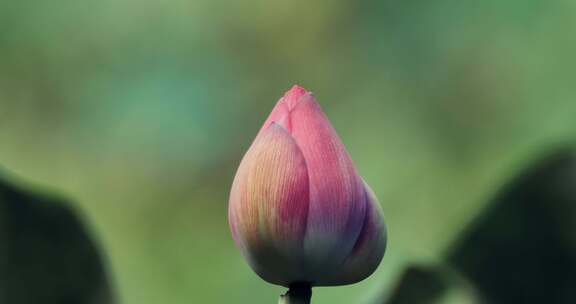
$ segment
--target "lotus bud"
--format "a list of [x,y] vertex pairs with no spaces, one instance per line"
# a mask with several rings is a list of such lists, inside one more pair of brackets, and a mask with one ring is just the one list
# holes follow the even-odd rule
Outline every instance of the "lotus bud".
[[289,287],[299,283],[311,286],[329,286],[350,284],[363,280],[376,270],[384,254],[386,243],[386,231],[381,208],[374,193],[359,175],[341,140],[311,93],[298,86],[294,86],[278,102],[260,130],[241,162],[232,185],[229,203],[229,223],[233,238],[251,267],[261,278],[270,283]]

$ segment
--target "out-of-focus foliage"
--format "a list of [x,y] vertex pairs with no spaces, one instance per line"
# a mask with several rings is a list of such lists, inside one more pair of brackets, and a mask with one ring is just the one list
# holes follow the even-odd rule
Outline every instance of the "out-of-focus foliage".
[[576,151],[571,148],[564,148],[538,161],[503,188],[493,201],[464,234],[462,240],[457,242],[448,256],[448,261],[472,282],[487,303],[576,303],[576,293],[573,288],[576,284],[576,236],[575,232],[576,214]]
[[314,290],[315,303],[365,303],[390,294],[405,267],[412,264],[435,265],[441,261],[502,184],[559,143],[576,140],[576,76],[576,2],[561,0],[499,1],[393,1],[389,0],[247,1],[195,0],[139,1],[127,0],[0,1],[0,164],[28,180],[62,190],[74,199],[106,253],[121,303],[269,303],[284,290],[266,284],[250,271],[231,241],[226,222],[227,195],[237,165],[276,99],[295,82],[313,91],[345,143],[358,168],[381,200],[389,229],[389,247],[380,269],[368,280],[352,286]]
[[576,281],[576,236],[573,231],[576,220],[576,152],[573,147],[563,147],[537,160],[502,187],[485,209],[477,217],[450,249],[445,261],[433,266],[413,266],[406,269],[386,303],[392,304],[413,303],[443,303],[458,290],[462,295],[455,303],[576,303],[574,288]]
[[98,247],[80,220],[78,215],[71,211],[69,207],[59,200],[35,193],[31,193],[18,188],[10,183],[6,182],[5,177],[1,175],[0,180],[0,303],[29,304],[39,303],[102,304],[114,303],[112,291]]

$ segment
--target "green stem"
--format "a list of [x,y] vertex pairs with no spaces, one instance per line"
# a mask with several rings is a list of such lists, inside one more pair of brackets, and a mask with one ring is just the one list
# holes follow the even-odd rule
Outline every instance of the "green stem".
[[278,304],[310,304],[312,294],[311,285],[308,283],[294,283],[289,286],[289,290],[283,295],[281,295]]

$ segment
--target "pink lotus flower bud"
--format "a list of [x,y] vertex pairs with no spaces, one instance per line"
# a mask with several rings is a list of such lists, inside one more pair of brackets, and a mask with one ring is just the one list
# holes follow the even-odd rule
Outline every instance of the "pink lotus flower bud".
[[232,186],[229,204],[229,222],[233,238],[254,271],[263,279],[274,284],[286,286],[301,282],[315,286],[343,285],[358,282],[372,274],[382,259],[386,244],[386,231],[380,206],[375,195],[359,175],[341,140],[311,93],[298,86],[294,86],[280,99],[261,129],[241,162]]

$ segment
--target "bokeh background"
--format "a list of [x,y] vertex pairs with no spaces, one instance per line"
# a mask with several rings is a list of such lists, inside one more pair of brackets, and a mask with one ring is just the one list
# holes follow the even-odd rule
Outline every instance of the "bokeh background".
[[[40,1],[0,1],[0,165],[6,182],[27,193],[46,193],[65,198],[59,204],[72,211],[97,249],[115,302],[128,304],[183,303],[274,303],[283,288],[266,284],[251,271],[232,242],[227,225],[227,198],[238,163],[277,99],[296,82],[314,92],[341,137],[359,170],[380,198],[389,230],[389,246],[380,268],[371,278],[352,286],[314,289],[313,303],[424,303],[433,299],[439,303],[476,303],[479,299],[498,304],[527,293],[524,303],[547,296],[548,303],[573,303],[575,290],[554,281],[576,268],[562,267],[551,271],[546,263],[574,266],[576,231],[571,218],[576,200],[572,143],[576,140],[576,2],[568,0],[488,1],[457,0],[417,1],[380,0],[246,1],[195,0],[137,1],[132,0]],[[0,267],[0,296],[10,297],[9,284],[24,284],[30,292],[50,282],[63,281],[59,286],[73,286],[56,269],[34,284],[16,280]],[[523,279],[540,284],[540,298],[529,295],[537,288],[513,287]],[[18,235],[22,221],[3,226],[1,233]],[[507,278],[500,284],[484,284],[473,275],[479,266],[486,282]],[[508,270],[509,262],[491,260],[499,253],[520,265]],[[545,279],[562,288],[554,292],[541,286]],[[42,250],[31,246],[20,250],[43,256]],[[73,245],[64,238],[55,255]],[[0,208],[5,224],[15,214]],[[508,200],[517,204],[501,212],[498,208]],[[11,242],[1,242],[0,250],[11,251]],[[542,250],[545,255],[518,259]],[[540,207],[526,211],[530,200]]]

